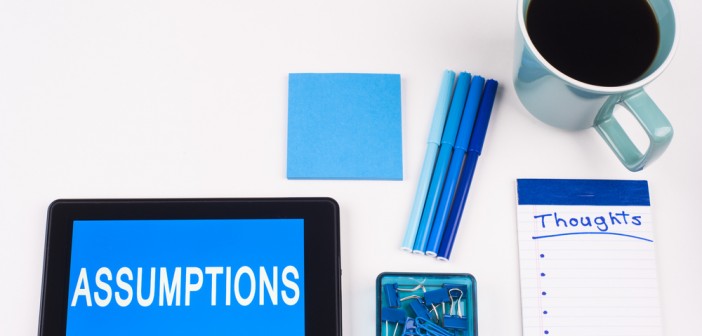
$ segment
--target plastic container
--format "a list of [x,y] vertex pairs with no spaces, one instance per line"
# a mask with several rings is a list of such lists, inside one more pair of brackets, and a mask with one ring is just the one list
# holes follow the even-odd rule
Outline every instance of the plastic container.
[[415,336],[419,335],[438,336],[471,336],[478,335],[477,322],[477,312],[476,283],[475,279],[471,274],[463,273],[400,273],[386,272],[378,275],[376,282],[376,306],[377,336]]

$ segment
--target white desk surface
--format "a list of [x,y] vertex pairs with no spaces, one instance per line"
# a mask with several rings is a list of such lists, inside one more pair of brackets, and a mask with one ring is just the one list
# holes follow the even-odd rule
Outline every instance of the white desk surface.
[[[702,114],[699,110],[702,88],[701,2],[689,0],[676,1],[681,39],[674,63],[647,90],[675,126],[675,138],[663,157],[642,172],[632,173],[623,168],[594,130],[570,133],[541,124],[520,105],[511,83],[516,0],[433,1],[405,0],[310,1],[142,0],[102,1],[3,1],[0,5],[0,287],[0,335],[32,335],[37,331],[47,205],[56,198],[331,196],[341,206],[343,287],[343,330],[345,335],[373,335],[375,331],[375,278],[382,271],[471,272],[478,280],[479,329],[482,335],[521,335],[521,308],[516,227],[515,178],[523,177],[634,179],[649,180],[655,231],[660,289],[666,335],[689,335],[698,330],[702,307],[702,253],[700,215],[702,180]],[[286,179],[287,74],[293,72],[344,72],[399,73],[402,79],[404,181],[292,181]],[[413,199],[443,69],[466,70],[499,80],[501,86],[451,262],[447,264],[399,251]]]

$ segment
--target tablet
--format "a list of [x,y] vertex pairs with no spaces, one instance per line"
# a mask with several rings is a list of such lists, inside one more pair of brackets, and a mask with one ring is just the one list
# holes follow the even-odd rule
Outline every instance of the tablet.
[[339,210],[336,202],[329,198],[287,198],[283,199],[171,199],[149,200],[57,200],[49,206],[48,215],[39,335],[283,335],[316,336],[341,335],[341,295],[339,229]]

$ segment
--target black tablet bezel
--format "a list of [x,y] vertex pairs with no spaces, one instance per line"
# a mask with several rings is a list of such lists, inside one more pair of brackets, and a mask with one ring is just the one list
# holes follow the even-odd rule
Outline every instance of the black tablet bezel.
[[57,200],[51,204],[48,211],[39,330],[39,335],[65,335],[68,304],[69,273],[73,226],[75,220],[182,219],[251,219],[302,218],[304,222],[305,306],[305,336],[341,335],[341,280],[339,226],[339,210],[337,202],[330,198],[235,198],[231,199],[115,199],[93,200]]

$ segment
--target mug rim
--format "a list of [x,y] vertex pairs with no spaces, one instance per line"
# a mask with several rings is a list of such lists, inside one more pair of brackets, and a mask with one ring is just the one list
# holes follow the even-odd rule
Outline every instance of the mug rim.
[[648,75],[634,82],[628,84],[617,86],[603,86],[591,84],[573,78],[565,74],[548,62],[538,50],[532,42],[527,30],[525,20],[526,13],[524,8],[526,3],[533,0],[518,0],[517,15],[519,30],[525,43],[542,65],[559,78],[571,85],[588,91],[607,94],[626,92],[644,87],[658,77],[668,66],[671,62],[677,48],[678,40],[677,22],[676,11],[671,0],[667,1],[671,8],[671,13],[674,25],[673,40],[670,50],[666,56],[664,61],[652,72]]

